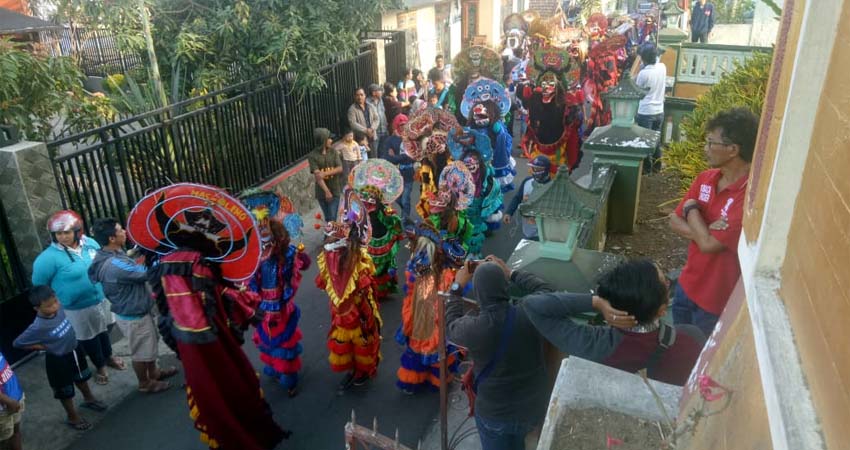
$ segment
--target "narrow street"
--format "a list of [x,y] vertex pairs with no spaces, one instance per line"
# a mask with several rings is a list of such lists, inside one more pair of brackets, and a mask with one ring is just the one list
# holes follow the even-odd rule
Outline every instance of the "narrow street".
[[[439,408],[438,392],[408,396],[395,387],[396,375],[402,348],[393,339],[401,320],[402,294],[398,293],[380,305],[384,322],[382,349],[383,359],[378,369],[378,376],[365,386],[354,388],[338,396],[336,388],[343,374],[332,373],[327,362],[326,337],[329,324],[328,297],[313,284],[317,271],[314,263],[305,274],[295,300],[302,310],[300,325],[303,333],[303,367],[298,395],[290,400],[284,390],[263,376],[261,385],[279,423],[294,434],[280,448],[303,450],[344,449],[343,429],[354,408],[359,425],[371,426],[373,417],[377,417],[380,432],[391,437],[397,427],[401,443],[413,448],[437,419]],[[100,423],[70,446],[69,450],[109,450],[119,448],[123,450],[205,450],[190,419],[183,390],[174,388],[167,392],[156,395],[132,394],[119,405],[111,409]],[[515,222],[509,226],[501,228],[485,241],[484,254],[492,254],[507,259],[522,235]],[[261,368],[257,350],[246,333],[247,342],[243,347],[257,370]],[[316,254],[318,246],[317,233],[310,229],[311,242],[305,244],[312,255]],[[517,159],[518,182],[526,176],[525,159]],[[400,269],[408,258],[409,252],[404,248],[399,254]],[[305,228],[312,228],[312,218],[307,215]],[[182,382],[178,375],[172,383],[179,386]],[[505,203],[513,196],[514,192],[506,194]],[[169,358],[165,362],[180,365]]]

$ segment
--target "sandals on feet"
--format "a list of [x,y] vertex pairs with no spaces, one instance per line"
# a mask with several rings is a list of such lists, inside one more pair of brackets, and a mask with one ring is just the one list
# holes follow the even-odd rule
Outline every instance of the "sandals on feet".
[[163,392],[170,389],[171,385],[169,382],[157,381],[151,381],[148,386],[143,388],[141,386],[138,390],[143,393],[152,394]]
[[76,431],[85,431],[91,429],[92,425],[84,419],[80,419],[80,421],[75,423],[70,421],[71,420],[66,420],[64,423],[71,428]]
[[178,369],[175,367],[171,367],[166,369],[161,369],[160,368],[158,377],[156,379],[159,381],[161,381],[174,376],[178,373]]
[[100,385],[104,385],[108,384],[109,379],[108,375],[102,374],[97,374],[97,372],[94,376],[94,380],[95,384]]
[[79,406],[96,412],[102,412],[107,410],[108,406],[104,403],[95,399],[94,401],[87,401],[80,404]]

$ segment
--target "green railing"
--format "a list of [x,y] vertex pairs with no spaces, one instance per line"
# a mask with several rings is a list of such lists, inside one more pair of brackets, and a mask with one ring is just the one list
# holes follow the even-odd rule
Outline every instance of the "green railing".
[[772,53],[772,49],[768,47],[705,44],[687,43],[682,43],[679,49],[675,75],[677,83],[688,83],[712,85],[717,83],[724,74],[733,70],[736,62],[740,63],[750,58],[756,52]]

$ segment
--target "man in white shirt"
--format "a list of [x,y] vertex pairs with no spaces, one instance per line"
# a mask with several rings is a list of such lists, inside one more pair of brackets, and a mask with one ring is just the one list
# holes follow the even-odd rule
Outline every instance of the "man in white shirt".
[[[643,67],[637,76],[635,82],[638,86],[648,91],[646,95],[640,102],[636,118],[637,125],[660,132],[664,116],[664,107],[667,70],[665,65],[659,61],[656,48],[652,45],[646,45],[641,48],[639,52],[643,63]],[[659,146],[652,156],[652,160],[657,162],[661,156]],[[648,172],[650,167],[645,165]]]

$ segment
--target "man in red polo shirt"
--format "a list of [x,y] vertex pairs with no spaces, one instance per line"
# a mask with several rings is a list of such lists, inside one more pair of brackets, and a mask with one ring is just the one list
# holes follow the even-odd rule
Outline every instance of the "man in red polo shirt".
[[687,262],[679,278],[673,301],[672,310],[675,323],[694,324],[709,336],[725,306],[740,275],[740,267],[737,256],[738,242],[742,228],[743,206],[751,162],[760,119],[746,108],[736,108],[719,113],[706,124],[707,135],[704,149],[711,168],[698,175],[686,195],[670,218],[670,227],[676,233],[690,240]]

